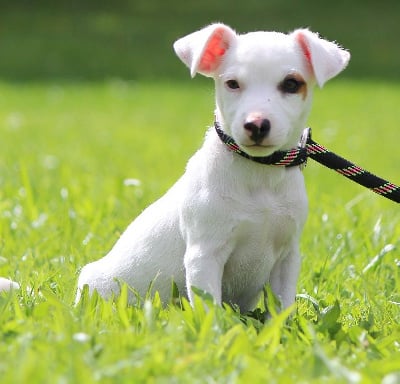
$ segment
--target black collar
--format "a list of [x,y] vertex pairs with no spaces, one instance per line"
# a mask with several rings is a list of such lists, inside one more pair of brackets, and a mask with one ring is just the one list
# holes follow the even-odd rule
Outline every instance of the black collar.
[[307,151],[305,145],[294,148],[287,151],[277,151],[268,156],[261,157],[257,157],[251,156],[245,152],[240,149],[240,148],[231,136],[227,135],[221,128],[220,124],[215,120],[214,126],[217,133],[222,142],[227,146],[229,150],[238,154],[243,157],[253,161],[259,163],[267,165],[272,165],[288,167],[298,166],[306,163],[307,157]]

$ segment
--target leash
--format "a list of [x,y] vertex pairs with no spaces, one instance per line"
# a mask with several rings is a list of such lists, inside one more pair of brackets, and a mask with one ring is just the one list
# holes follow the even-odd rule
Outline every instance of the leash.
[[239,147],[232,137],[226,134],[221,128],[219,123],[215,121],[214,126],[217,133],[222,142],[227,146],[229,150],[238,154],[243,157],[261,164],[282,166],[287,167],[300,166],[302,169],[306,164],[308,157],[331,169],[378,194],[400,204],[400,187],[371,173],[338,155],[330,151],[321,145],[312,140],[311,135],[311,128],[306,128],[303,133],[298,147],[285,151],[277,151],[268,156],[262,157],[258,157],[250,156]]

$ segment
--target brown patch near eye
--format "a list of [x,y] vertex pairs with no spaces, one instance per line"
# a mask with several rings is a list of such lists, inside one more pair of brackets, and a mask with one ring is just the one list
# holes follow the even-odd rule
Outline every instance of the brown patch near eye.
[[299,85],[299,89],[297,93],[301,94],[302,95],[302,99],[305,100],[307,96],[308,92],[307,84],[303,77],[299,74],[294,74],[293,77],[298,81]]
[[300,74],[296,73],[292,73],[288,75],[284,78],[284,79],[279,85],[279,89],[282,93],[287,94],[300,94],[302,95],[302,99],[305,100],[307,96],[308,92],[307,85],[304,79]]

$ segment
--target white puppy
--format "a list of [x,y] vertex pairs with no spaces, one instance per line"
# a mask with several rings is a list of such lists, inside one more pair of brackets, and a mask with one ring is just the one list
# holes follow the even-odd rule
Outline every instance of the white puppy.
[[[133,221],[107,256],[84,267],[79,277],[77,301],[83,288],[87,284],[91,293],[96,289],[101,296],[108,298],[119,293],[121,283],[126,283],[144,295],[154,279],[153,289],[159,291],[162,300],[167,301],[171,291],[171,282],[175,281],[181,293],[193,300],[192,286],[210,293],[217,303],[225,302],[237,304],[244,312],[254,307],[265,284],[270,283],[274,292],[281,300],[284,308],[293,304],[300,263],[299,240],[307,214],[307,201],[302,172],[298,167],[285,168],[280,166],[259,164],[243,157],[232,151],[222,142],[214,129],[210,129],[201,148],[189,161],[185,173],[168,192]],[[322,39],[307,29],[297,30],[288,35],[274,32],[258,32],[239,35],[226,25],[214,24],[178,40],[174,46],[177,55],[189,68],[193,77],[197,72],[214,79],[216,92],[216,118],[224,132],[232,137],[242,150],[252,157],[268,156],[279,150],[288,150],[297,146],[311,106],[312,91],[315,84],[320,86],[343,70],[348,62],[350,55],[335,44]]]

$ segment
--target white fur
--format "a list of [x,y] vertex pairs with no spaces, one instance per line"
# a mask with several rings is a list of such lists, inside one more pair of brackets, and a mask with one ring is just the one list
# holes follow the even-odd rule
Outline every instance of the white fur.
[[20,288],[19,284],[11,280],[1,277],[0,278],[0,293],[3,292],[7,292],[14,289],[15,290],[21,289]]
[[[171,291],[171,281],[175,281],[181,293],[193,299],[191,286],[205,290],[212,295],[217,303],[226,302],[237,304],[245,311],[254,307],[265,284],[269,282],[285,308],[293,303],[300,265],[299,240],[307,214],[307,201],[302,172],[298,167],[286,168],[257,164],[229,151],[217,136],[214,130],[210,129],[201,148],[189,161],[185,173],[168,192],[133,221],[109,253],[101,259],[85,266],[79,276],[77,301],[84,286],[106,298],[119,293],[121,283],[125,282],[144,295],[154,279],[153,289],[159,291],[162,299],[167,302]],[[297,145],[311,106],[313,84],[321,85],[345,68],[349,59],[349,54],[333,43],[324,40],[308,30],[298,30],[288,35],[272,32],[258,32],[239,35],[223,24],[214,24],[176,41],[174,46],[176,53],[190,69],[193,77],[197,72],[215,79],[216,99],[216,116],[224,131],[233,137],[243,150],[253,156],[266,156],[277,150],[293,148]],[[249,120],[258,124],[263,118],[271,122],[270,132],[257,146],[243,126]],[[292,94],[283,92],[279,86],[288,74],[303,78],[306,84],[305,92]],[[241,89],[230,89],[225,82],[233,79],[239,83]]]

